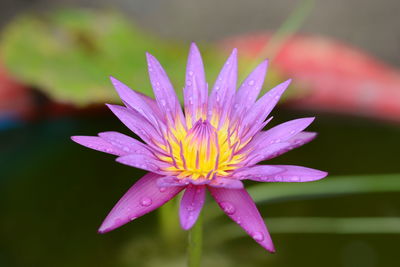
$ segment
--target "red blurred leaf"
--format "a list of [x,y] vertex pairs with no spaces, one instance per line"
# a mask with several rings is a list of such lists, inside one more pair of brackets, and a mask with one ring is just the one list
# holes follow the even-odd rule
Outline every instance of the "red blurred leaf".
[[[293,36],[284,43],[277,54],[272,65],[283,75],[294,78],[295,82],[308,92],[299,98],[291,101],[292,105],[309,109],[317,109],[363,115],[385,119],[400,121],[400,70],[383,63],[357,48],[351,47],[335,40],[316,36]],[[253,58],[258,58],[271,38],[270,34],[241,36],[225,40],[221,44],[224,49],[238,48],[243,56]]]

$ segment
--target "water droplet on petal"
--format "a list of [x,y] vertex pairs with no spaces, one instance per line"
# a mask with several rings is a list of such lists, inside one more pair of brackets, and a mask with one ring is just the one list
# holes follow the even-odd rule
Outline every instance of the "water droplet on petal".
[[293,182],[297,182],[301,180],[300,179],[298,176],[294,176],[289,179]]
[[257,232],[259,231],[255,232],[254,232],[252,236],[256,241],[260,242],[264,240],[264,234],[261,232]]
[[143,197],[142,199],[141,197],[140,204],[141,205],[145,207],[148,207],[149,206],[153,203],[152,202],[151,198],[147,197]]
[[248,85],[252,86],[253,84],[254,86],[255,82],[254,80],[250,80],[248,83]]
[[163,99],[161,99],[160,102],[162,106],[166,106],[166,101]]
[[186,83],[187,86],[191,86],[192,84],[192,82],[188,80]]
[[189,71],[188,73],[191,77],[193,75],[193,71]]
[[220,86],[216,86],[215,89],[217,92],[220,88]]
[[190,212],[194,210],[194,209],[193,205],[189,205],[189,207],[188,205],[186,209]]
[[160,187],[159,190],[161,193],[165,192],[166,191],[166,187]]
[[235,213],[236,211],[236,210],[233,204],[229,202],[221,202],[221,207],[226,214],[231,215]]

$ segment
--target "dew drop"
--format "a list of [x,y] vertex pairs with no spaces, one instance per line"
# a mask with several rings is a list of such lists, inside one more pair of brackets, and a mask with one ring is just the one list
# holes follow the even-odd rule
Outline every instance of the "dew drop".
[[264,240],[264,234],[261,232],[257,232],[259,231],[255,232],[254,232],[252,236],[256,241],[260,242]]
[[187,86],[191,86],[192,84],[192,82],[188,80],[187,83],[186,81]]
[[193,71],[189,71],[188,73],[191,77],[193,75]]
[[256,83],[255,82],[254,80],[250,80],[248,83],[248,85],[252,86]]
[[161,99],[160,102],[162,106],[166,106],[166,101],[163,99]]
[[142,199],[141,197],[140,204],[141,205],[145,207],[148,207],[149,206],[153,203],[152,202],[151,198],[147,197],[143,197]]
[[192,212],[194,209],[193,205],[190,205],[189,207],[188,205],[186,209],[190,212]]
[[164,192],[168,189],[165,187],[160,187],[159,190],[162,194]]
[[294,176],[289,179],[293,182],[296,182],[300,181],[300,177],[296,176]]
[[220,88],[220,86],[216,86],[215,89],[217,92]]
[[235,213],[236,211],[236,210],[233,204],[229,202],[221,202],[221,206],[223,210],[226,214],[231,215]]

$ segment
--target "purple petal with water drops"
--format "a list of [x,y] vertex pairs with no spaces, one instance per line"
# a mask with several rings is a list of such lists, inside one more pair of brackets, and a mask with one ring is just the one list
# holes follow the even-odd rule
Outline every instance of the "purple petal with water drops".
[[[164,141],[160,135],[149,121],[135,110],[131,110],[121,106],[106,104],[110,109],[121,121],[127,127],[149,145],[156,143],[163,143]],[[152,147],[157,147],[156,145]]]
[[208,90],[208,86],[206,82],[205,77],[204,68],[202,60],[201,55],[196,45],[192,42],[189,53],[186,72],[186,78],[184,90],[184,103],[186,116],[189,115],[192,120],[192,124],[202,117],[206,116],[207,110]]
[[99,136],[106,141],[113,145],[113,146],[122,150],[127,154],[136,154],[153,155],[153,154],[150,149],[146,144],[142,143],[137,140],[133,138],[118,132],[114,132],[110,131],[111,132],[105,132],[99,133]]
[[154,108],[149,105],[148,100],[147,102],[143,95],[138,93],[131,89],[126,85],[119,81],[113,77],[110,77],[110,79],[121,99],[127,107],[136,110],[140,114],[149,120],[154,126],[158,126],[161,122],[160,117],[156,113]]
[[318,180],[323,178],[327,176],[327,172],[322,171],[309,168],[305,167],[288,165],[260,165],[247,168],[236,173],[235,172],[235,177],[239,176],[241,179],[245,179],[262,182],[306,182]]
[[249,110],[256,100],[262,88],[267,69],[268,64],[268,60],[265,60],[253,70],[253,72],[247,77],[239,88],[236,94],[234,103],[233,107],[235,116],[238,117],[242,117],[248,109]]
[[143,155],[133,154],[132,155],[128,155],[122,156],[117,158],[116,161],[122,164],[141,169],[156,173],[163,175],[167,172],[162,170],[171,166],[168,163],[161,161],[152,156],[147,155]]
[[159,107],[162,112],[170,122],[180,119],[184,123],[183,114],[178,98],[172,85],[165,71],[161,65],[153,55],[146,53],[147,58],[150,81],[152,85],[155,97]]
[[158,119],[159,118],[162,122],[164,120],[164,116],[159,108],[156,100],[140,92],[137,92],[135,91],[137,94],[141,96],[143,100],[147,103],[156,115]]
[[234,96],[236,91],[237,81],[237,50],[234,48],[231,54],[225,63],[220,73],[219,74],[209,97],[208,106],[208,118],[210,121],[215,113],[219,114],[222,118],[220,119],[220,123],[223,123],[224,119],[229,113]]
[[103,152],[119,156],[126,155],[127,153],[123,150],[115,146],[101,138],[96,136],[72,136],[71,139],[75,142],[86,147]]
[[277,167],[279,166],[267,165],[257,165],[259,166],[254,166],[242,168],[234,172],[233,176],[236,178],[241,180],[246,179],[250,179],[253,177],[266,176],[270,176],[280,172],[284,169]]
[[163,176],[158,179],[157,184],[160,188],[163,187],[171,187],[182,186],[186,186],[190,184],[190,182],[173,176]]
[[249,149],[253,149],[248,158],[245,162],[246,162],[246,166],[250,166],[264,160],[268,160],[279,156],[291,150],[301,146],[313,140],[318,134],[314,132],[307,132],[303,131],[283,142],[271,144],[266,146],[262,149],[262,142],[257,142],[258,145],[254,145]]
[[180,192],[182,189],[181,187],[159,188],[156,184],[157,180],[160,176],[153,173],[148,173],[136,182],[124,195],[113,208],[99,228],[99,233],[105,233],[115,229],[145,214],[150,212],[164,204]]
[[289,143],[285,142],[286,143],[279,143],[271,144],[262,148],[256,148],[256,150],[252,151],[248,156],[243,162],[246,166],[251,166],[261,161],[270,159],[278,156],[290,150],[289,148],[291,148]]
[[309,118],[304,118],[292,120],[278,125],[266,131],[262,132],[255,137],[252,145],[260,147],[265,147],[271,144],[279,143],[284,142],[295,136],[302,131],[311,124],[314,119],[313,117]]
[[180,224],[184,230],[188,230],[194,225],[197,220],[205,201],[205,185],[199,185],[197,186],[193,185],[187,186],[180,203],[179,215],[180,217]]
[[235,189],[237,190],[229,189],[208,187],[209,191],[223,211],[234,221],[240,226],[259,244],[270,252],[275,252],[275,249],[269,233],[261,216],[254,202],[245,189]]
[[244,187],[242,182],[239,180],[231,177],[229,178],[221,177],[217,177],[210,181],[208,185],[213,187],[220,188],[237,189],[241,189]]

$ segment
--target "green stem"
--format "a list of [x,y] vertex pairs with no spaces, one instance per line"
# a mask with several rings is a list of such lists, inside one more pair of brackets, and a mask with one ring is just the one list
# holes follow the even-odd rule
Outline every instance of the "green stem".
[[200,214],[198,219],[195,225],[189,230],[188,241],[188,267],[200,267],[201,265],[202,243],[202,215]]

